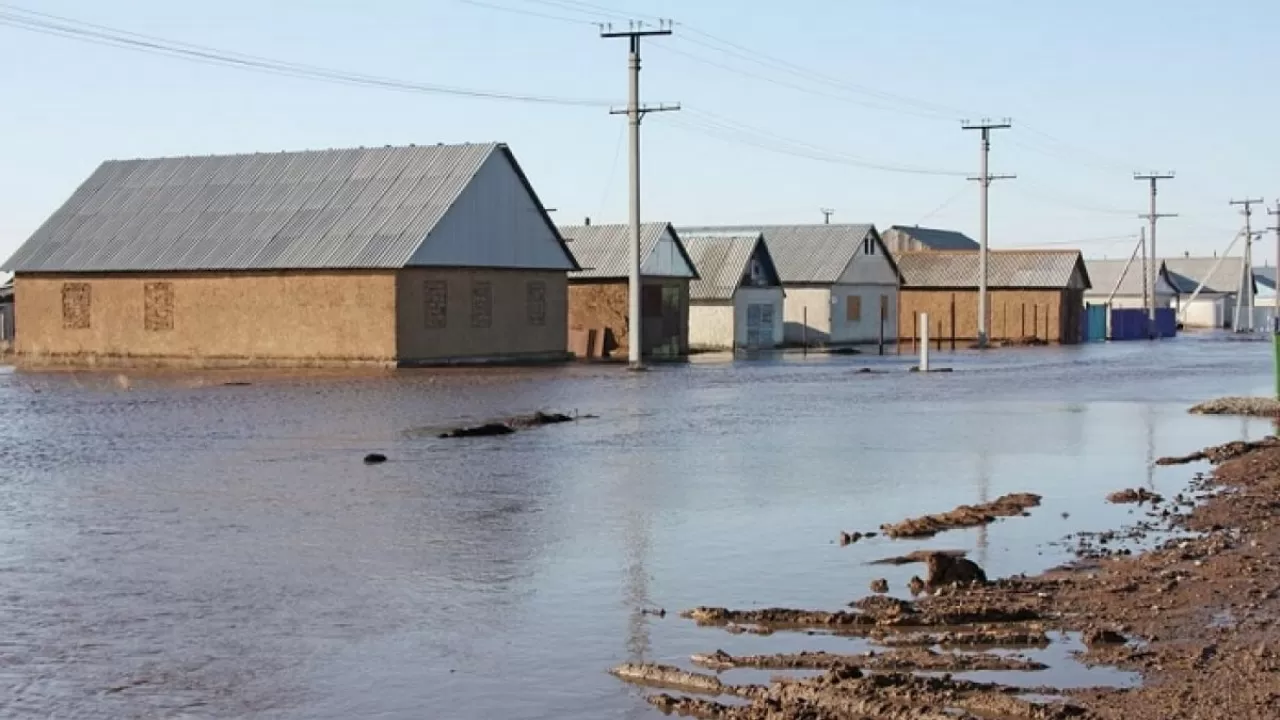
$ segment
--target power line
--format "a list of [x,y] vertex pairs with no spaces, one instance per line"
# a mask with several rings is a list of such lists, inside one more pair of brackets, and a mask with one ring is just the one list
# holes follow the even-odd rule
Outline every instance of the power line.
[[542,18],[567,23],[594,26],[600,24],[589,20],[573,18],[536,11],[510,7],[476,0],[457,0],[458,2],[476,7],[525,16]]
[[501,92],[426,83],[351,72],[319,66],[291,62],[157,37],[40,12],[0,3],[0,25],[41,34],[201,63],[263,73],[332,83],[417,93],[451,95],[469,98],[579,107],[607,107],[611,104],[605,100],[570,98]]
[[965,194],[971,186],[964,184],[953,194],[932,210],[927,213],[914,224],[919,225],[940,213]]

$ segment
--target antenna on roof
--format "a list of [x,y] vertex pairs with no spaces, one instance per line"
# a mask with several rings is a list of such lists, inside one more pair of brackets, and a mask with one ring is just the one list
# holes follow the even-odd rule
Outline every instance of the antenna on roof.
[[591,218],[588,216],[584,218],[584,225],[586,226],[590,226],[591,224]]
[[829,224],[830,217],[835,211],[834,209],[824,208],[820,208],[820,212],[824,215],[824,224]]

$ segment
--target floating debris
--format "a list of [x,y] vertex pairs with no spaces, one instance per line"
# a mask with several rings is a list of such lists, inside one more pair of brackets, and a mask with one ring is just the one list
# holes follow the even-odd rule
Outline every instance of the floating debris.
[[380,453],[370,453],[363,458],[363,462],[368,465],[385,463],[388,457]]
[[1163,502],[1163,497],[1156,493],[1147,490],[1143,488],[1138,488],[1134,489],[1127,489],[1111,493],[1107,497],[1108,502],[1116,504],[1144,504],[1149,503],[1154,505]]
[[507,435],[522,430],[549,425],[573,422],[580,419],[595,418],[595,415],[569,415],[561,413],[547,413],[539,411],[531,415],[515,416],[504,420],[487,422],[479,425],[455,428],[439,434],[438,438],[457,438],[495,436]]

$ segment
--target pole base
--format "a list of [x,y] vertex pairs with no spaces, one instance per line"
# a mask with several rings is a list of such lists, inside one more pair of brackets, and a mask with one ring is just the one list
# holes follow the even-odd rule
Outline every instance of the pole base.
[[642,361],[630,361],[627,366],[627,370],[630,372],[647,372],[650,368]]

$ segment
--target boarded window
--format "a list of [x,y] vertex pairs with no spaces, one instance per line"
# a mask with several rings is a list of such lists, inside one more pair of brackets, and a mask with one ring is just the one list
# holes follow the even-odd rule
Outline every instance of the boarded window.
[[476,328],[490,328],[492,323],[492,284],[486,281],[476,281],[471,284],[471,327]]
[[155,332],[172,330],[174,326],[174,292],[172,283],[166,282],[153,282],[144,284],[144,324],[145,330]]
[[880,300],[880,315],[881,319],[886,319],[889,315],[890,299],[890,295],[881,295]]
[[424,324],[427,329],[442,329],[447,327],[447,311],[448,307],[447,282],[442,280],[424,281]]
[[63,283],[62,288],[62,305],[63,325],[64,329],[89,329],[91,325],[91,286],[87,283]]
[[532,326],[544,326],[546,322],[546,283],[542,281],[530,281],[527,285],[526,299],[528,323]]
[[849,322],[856,322],[861,320],[861,297],[856,295],[851,295],[846,298],[846,320]]

